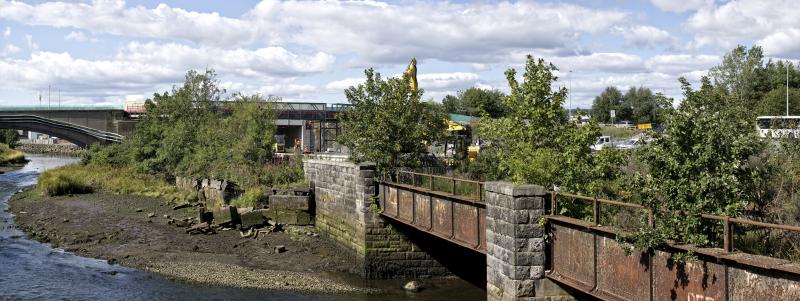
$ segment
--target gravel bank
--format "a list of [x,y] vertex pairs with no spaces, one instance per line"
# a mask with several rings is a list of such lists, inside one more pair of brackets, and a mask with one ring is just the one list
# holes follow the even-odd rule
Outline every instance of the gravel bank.
[[[257,239],[242,238],[238,230],[223,231],[210,235],[188,235],[183,228],[168,224],[169,220],[196,216],[197,208],[192,207],[175,210],[161,199],[104,194],[92,194],[46,198],[36,197],[33,190],[29,189],[16,195],[9,201],[16,225],[34,239],[51,244],[82,256],[106,259],[110,262],[155,272],[177,280],[212,285],[318,293],[377,293],[376,289],[367,288],[328,277],[324,273],[352,273],[352,260],[346,253],[323,237],[306,234],[316,232],[312,227],[295,228],[290,231],[260,235]],[[277,253],[273,250],[280,245],[285,246],[285,252]]]

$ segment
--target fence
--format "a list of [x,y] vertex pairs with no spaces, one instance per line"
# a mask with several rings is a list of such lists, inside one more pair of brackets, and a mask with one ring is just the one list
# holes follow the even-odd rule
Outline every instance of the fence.
[[[749,225],[758,227],[796,232],[800,233],[800,227],[780,224],[768,223],[733,217],[708,214],[701,214],[700,217],[706,220],[720,221],[723,225],[723,248],[725,252],[734,252],[735,246],[733,236],[736,224]],[[601,225],[600,221],[601,213],[600,205],[603,204],[618,206],[645,211],[648,216],[648,226],[653,227],[655,223],[653,210],[641,205],[593,197],[589,197],[575,194],[551,191],[551,214],[555,215],[558,211],[558,201],[557,196],[562,196],[585,202],[592,202],[592,222],[597,226]]]
[[453,177],[421,173],[410,171],[401,171],[396,171],[396,181],[400,184],[410,185],[415,187],[427,189],[433,191],[448,193],[454,196],[462,197],[480,202],[483,202],[483,196],[484,186],[483,182]]

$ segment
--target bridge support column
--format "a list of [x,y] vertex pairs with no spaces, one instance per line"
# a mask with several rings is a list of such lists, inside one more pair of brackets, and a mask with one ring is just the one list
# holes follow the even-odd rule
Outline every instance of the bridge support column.
[[412,241],[413,237],[408,237],[410,231],[403,232],[402,225],[394,225],[380,216],[379,212],[375,165],[370,163],[357,164],[350,162],[313,159],[304,159],[304,170],[306,178],[314,188],[315,208],[315,224],[319,231],[352,252],[355,258],[354,267],[359,273],[367,278],[417,277],[450,275],[450,271],[430,255],[425,248]]
[[544,215],[544,199],[548,195],[544,187],[536,185],[515,186],[507,182],[486,182],[485,187],[485,196],[487,208],[486,225],[487,249],[487,290],[488,300],[549,300],[572,299],[568,296],[562,296],[563,292],[554,284],[544,279],[545,259],[544,225],[539,221]]

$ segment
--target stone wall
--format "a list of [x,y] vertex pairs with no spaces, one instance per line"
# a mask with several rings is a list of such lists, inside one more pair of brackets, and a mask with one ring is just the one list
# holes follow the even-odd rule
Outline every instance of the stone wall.
[[375,165],[370,163],[355,164],[351,162],[313,159],[303,159],[305,176],[314,190],[316,226],[320,231],[353,253],[357,260],[357,270],[366,278],[412,277],[446,275],[450,272],[430,256],[419,245],[412,243],[400,225],[393,225],[379,216],[375,175]]
[[504,182],[486,182],[485,187],[485,194],[487,205],[486,227],[487,243],[487,292],[488,300],[517,300],[537,297],[536,286],[540,284],[544,274],[545,256],[544,226],[539,223],[540,218],[544,215],[544,199],[546,192],[543,187],[534,185],[517,186]]
[[52,154],[65,155],[76,156],[80,154],[83,148],[73,144],[49,144],[27,143],[21,143],[14,148],[18,150],[26,153],[47,154]]
[[178,188],[193,191],[197,191],[199,200],[211,208],[217,208],[229,203],[232,199],[236,197],[238,193],[237,187],[234,183],[222,180],[206,179],[195,179],[183,177],[176,177],[175,181]]

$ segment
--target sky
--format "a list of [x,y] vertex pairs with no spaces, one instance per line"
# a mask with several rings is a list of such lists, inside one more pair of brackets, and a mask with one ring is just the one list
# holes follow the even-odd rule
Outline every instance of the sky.
[[227,93],[274,95],[286,101],[345,103],[344,89],[363,81],[365,68],[373,68],[384,76],[400,76],[412,57],[416,57],[420,88],[425,90],[424,98],[439,101],[445,96],[472,87],[509,91],[504,73],[508,68],[523,68],[527,54],[543,58],[557,66],[560,80],[553,86],[570,88],[571,100],[564,106],[590,108],[592,101],[606,86],[625,88],[643,86],[681,100],[678,78],[682,76],[695,83],[735,45],[761,45],[768,58],[800,60],[800,3],[795,0],[749,0],[733,1],[695,0],[453,1],[293,1],[253,0],[219,1],[212,0],[144,1],[107,0],[50,2],[0,0],[0,105],[38,105],[40,94],[44,104],[121,104],[126,100],[142,100],[180,84],[188,70],[214,69]]

